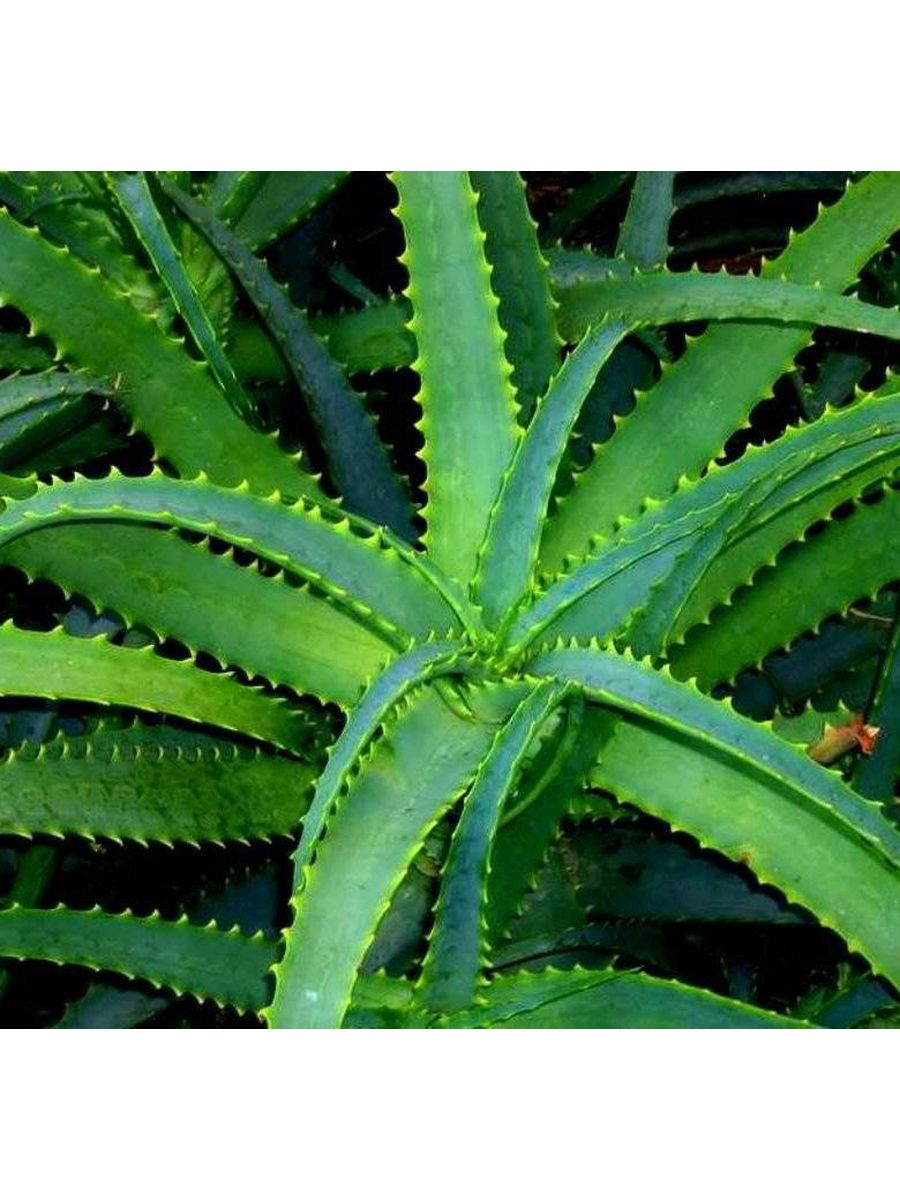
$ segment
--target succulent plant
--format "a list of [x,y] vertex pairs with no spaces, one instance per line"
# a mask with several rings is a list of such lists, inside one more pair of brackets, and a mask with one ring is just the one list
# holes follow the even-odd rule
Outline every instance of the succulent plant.
[[[12,745],[0,767],[0,834],[39,840],[16,856],[14,884],[0,915],[0,956],[82,965],[259,1015],[271,1026],[784,1026],[824,1023],[842,990],[864,981],[871,1011],[891,1010],[900,980],[900,830],[892,816],[900,677],[896,607],[900,390],[889,373],[868,392],[853,391],[877,357],[858,352],[900,340],[889,240],[900,227],[900,174],[808,180],[834,200],[754,274],[670,267],[674,204],[704,203],[670,172],[593,178],[556,213],[550,231],[565,237],[603,204],[616,239],[606,250],[540,241],[521,177],[509,172],[396,173],[406,293],[377,296],[346,271],[339,277],[360,308],[315,317],[276,279],[285,232],[295,249],[346,183],[341,173],[3,175],[0,191],[0,304],[30,323],[0,332],[0,494],[0,558],[31,579],[47,580],[124,621],[116,638],[6,623],[0,629],[0,691],[20,704],[76,702],[84,727]],[[223,929],[194,908],[174,918],[46,904],[51,839],[145,844],[290,842],[290,906],[271,909],[280,934]],[[750,713],[734,683],[773,654],[801,670],[806,636],[869,596],[879,598],[867,622],[867,752],[822,765],[805,751],[823,732],[791,736],[790,713]],[[650,933],[699,919],[831,929],[845,948],[840,984],[798,1004],[766,1005],[741,987],[714,989],[674,978]],[[355,381],[378,367],[415,372],[420,419],[404,433],[419,462],[407,471],[379,423]],[[801,419],[760,438],[747,423],[820,330],[841,331],[810,382],[794,372]]]

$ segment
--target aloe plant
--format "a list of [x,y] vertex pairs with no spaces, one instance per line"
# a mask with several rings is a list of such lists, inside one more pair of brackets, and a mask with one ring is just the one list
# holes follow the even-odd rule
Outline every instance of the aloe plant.
[[[823,328],[866,340],[900,341],[896,301],[865,299],[860,277],[900,227],[900,175],[873,172],[853,182],[755,276],[668,268],[676,176],[639,174],[569,202],[579,219],[624,187],[632,188],[615,247],[542,246],[519,175],[502,172],[400,172],[393,177],[408,286],[345,314],[311,315],[279,282],[270,247],[328,203],[343,177],[299,174],[2,176],[0,183],[0,301],[30,321],[29,337],[10,331],[3,361],[22,369],[0,380],[0,552],[4,564],[82,597],[145,634],[142,648],[56,629],[0,626],[0,689],[5,696],[87,704],[85,728],[10,749],[0,767],[0,832],[18,837],[193,845],[292,838],[290,901],[279,936],[224,929],[192,910],[176,918],[47,904],[46,877],[19,855],[19,882],[0,911],[0,957],[75,964],[260,1015],[271,1026],[798,1026],[818,1023],[813,1000],[791,1013],[667,977],[636,939],[631,910],[680,921],[678,882],[696,879],[731,920],[820,922],[859,958],[883,1009],[900,983],[900,832],[890,812],[897,761],[897,632],[879,653],[872,722],[883,730],[875,756],[854,773],[814,761],[778,724],[744,715],[729,698],[738,675],[898,579],[896,472],[900,459],[900,389],[888,381],[738,454],[724,448]],[[551,886],[562,833],[575,819],[626,823],[636,811],[742,869],[731,875],[686,851],[665,851],[662,896],[624,899],[622,922],[599,920]],[[421,488],[397,468],[355,380],[374,367],[411,367],[418,380]],[[662,364],[609,438],[593,443],[589,419],[630,359],[648,353]],[[378,970],[377,953],[417,871],[430,887],[402,970]],[[303,450],[281,440],[253,382],[267,380],[303,402]],[[709,324],[680,351],[661,334],[696,321]],[[138,432],[153,447],[145,470],[122,454]],[[645,864],[668,842],[655,832]],[[528,912],[549,914],[531,933]]]

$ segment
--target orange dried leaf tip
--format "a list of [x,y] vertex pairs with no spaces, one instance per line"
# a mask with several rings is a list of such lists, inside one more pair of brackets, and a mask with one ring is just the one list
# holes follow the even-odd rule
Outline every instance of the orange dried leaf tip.
[[850,722],[837,727],[827,726],[821,738],[806,749],[810,758],[825,765],[831,764],[844,754],[855,748],[868,756],[873,753],[881,731],[879,727],[866,724],[860,714],[855,714]]
[[881,732],[880,727],[865,724],[861,716],[855,715],[851,723],[851,728],[854,733],[861,752],[867,756],[872,754],[875,748]]

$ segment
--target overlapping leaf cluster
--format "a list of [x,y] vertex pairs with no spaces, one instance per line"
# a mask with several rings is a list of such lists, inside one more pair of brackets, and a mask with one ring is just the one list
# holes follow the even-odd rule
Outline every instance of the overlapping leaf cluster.
[[[900,984],[900,831],[894,813],[900,718],[897,611],[900,390],[890,373],[900,332],[893,236],[900,228],[900,176],[596,174],[566,182],[499,172],[402,172],[380,182],[332,173],[0,174],[0,546],[6,622],[0,628],[3,757],[0,761],[1,985],[9,1021],[42,979],[22,964],[42,961],[77,968],[46,1019],[68,1025],[197,1019],[214,1004],[273,1026],[786,1026],[894,1021]],[[833,726],[862,727],[882,729],[873,751],[816,763],[805,751]],[[115,884],[117,845],[150,881],[149,896]],[[760,977],[775,951],[801,963],[792,984]],[[164,875],[190,853],[195,886],[170,895]],[[725,215],[770,213],[773,228],[729,227]],[[342,194],[358,189],[342,218],[356,236],[331,237]],[[366,266],[365,241],[381,246],[388,268]],[[223,878],[204,877],[216,846]],[[182,993],[208,1006],[170,1007]]]

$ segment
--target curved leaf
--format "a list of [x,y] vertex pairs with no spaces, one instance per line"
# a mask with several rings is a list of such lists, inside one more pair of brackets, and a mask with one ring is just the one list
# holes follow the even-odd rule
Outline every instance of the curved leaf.
[[102,724],[85,737],[60,737],[38,746],[28,742],[0,762],[0,830],[5,834],[97,837],[150,843],[245,841],[295,833],[308,802],[314,767],[296,760],[241,747],[209,735],[137,724],[124,729]]
[[367,526],[357,523],[354,527],[341,511],[301,500],[290,503],[256,497],[245,490],[216,487],[204,479],[176,481],[156,471],[148,477],[127,478],[114,472],[99,480],[76,477],[72,482],[33,486],[27,500],[7,500],[0,516],[0,546],[37,529],[81,521],[125,521],[141,524],[164,523],[221,538],[291,570],[315,584],[388,639],[397,640],[397,629],[408,625],[410,633],[425,637],[434,629],[445,630],[454,624],[454,596],[435,575],[415,552]]
[[399,655],[378,674],[353,709],[345,727],[330,753],[326,767],[317,780],[314,796],[304,823],[301,839],[294,856],[295,882],[299,884],[302,871],[310,865],[327,820],[361,755],[403,697],[414,687],[437,674],[445,672],[460,654],[459,644],[450,642],[429,642]]
[[485,913],[492,950],[491,961],[497,963],[496,945],[501,939],[509,936],[509,925],[523,901],[549,851],[562,820],[581,791],[597,758],[607,724],[607,715],[595,705],[586,705],[581,695],[577,694],[570,699],[565,725],[555,739],[553,755],[545,775],[503,812],[499,828],[492,844]]
[[684,641],[671,646],[668,655],[674,673],[680,678],[694,678],[701,689],[708,690],[715,684],[732,680],[743,668],[758,665],[767,654],[786,645],[860,598],[870,596],[900,575],[900,551],[895,534],[900,515],[900,495],[890,490],[877,504],[861,504],[848,517],[831,521],[815,535],[784,550],[774,564],[755,573],[748,585],[728,596],[726,607],[714,608],[704,623],[691,626],[684,636]]
[[490,853],[503,805],[538,728],[563,698],[566,687],[547,682],[538,685],[518,706],[496,736],[485,758],[481,761],[452,838],[434,916],[434,925],[419,984],[419,994],[422,1005],[433,1010],[453,1012],[472,1004],[480,971],[485,961],[484,914]]
[[499,976],[484,988],[477,1007],[441,1023],[453,1026],[481,1025],[510,1028],[805,1028],[806,1023],[673,981],[613,970],[594,971],[579,969],[560,971],[551,968],[538,973],[525,972]]
[[674,274],[659,272],[618,279],[595,269],[588,258],[578,284],[569,287],[560,306],[559,328],[566,341],[576,341],[598,319],[619,319],[633,325],[658,325],[699,320],[726,321],[754,321],[838,328],[893,339],[900,339],[900,312],[828,292],[822,288],[757,276],[693,272]]
[[366,411],[361,397],[354,391],[302,313],[293,305],[285,289],[276,284],[263,261],[256,259],[240,239],[202,205],[162,177],[163,188],[234,273],[271,332],[307,402],[318,429],[332,477],[348,508],[392,528],[410,541],[414,539],[408,496],[399,477],[393,472],[389,455],[378,439],[374,422]]
[[664,263],[668,254],[668,230],[673,207],[673,191],[675,172],[650,171],[637,173],[616,249],[617,255],[623,257],[640,269],[648,270]]
[[415,365],[421,380],[422,430],[425,440],[426,483],[428,528],[424,541],[435,562],[452,577],[466,584],[473,577],[477,556],[499,488],[516,446],[517,429],[510,367],[504,355],[504,340],[477,218],[475,195],[464,172],[400,172],[394,177],[400,194],[398,213],[406,234],[406,250],[402,259],[410,273],[409,297],[414,311],[410,327],[416,338],[418,355]]
[[348,173],[343,171],[314,172],[310,171],[270,171],[266,172],[242,172],[238,186],[247,198],[247,203],[235,204],[233,193],[222,201],[223,218],[229,220],[238,236],[254,251],[263,249],[308,217],[332,195]]
[[[340,1024],[346,1012],[357,973],[380,920],[428,832],[466,788],[493,739],[493,722],[521,697],[521,689],[514,686],[499,691],[494,702],[500,714],[461,717],[448,707],[434,686],[425,685],[402,702],[399,713],[366,756],[328,823],[328,833],[319,846],[314,864],[303,871],[301,888],[294,895],[295,919],[285,938],[285,956],[276,968],[275,998],[266,1014],[270,1024],[281,1027],[332,1027]],[[471,703],[487,701],[471,692]]]
[[[744,423],[754,405],[769,394],[773,385],[808,341],[808,329],[742,325],[713,327],[691,346],[675,365],[664,370],[661,380],[645,395],[578,479],[547,526],[541,557],[546,570],[558,571],[567,555],[583,553],[591,535],[611,533],[623,517],[634,516],[648,498],[661,498],[673,491],[682,475],[696,476],[720,450],[729,435]],[[766,279],[784,278],[798,284],[820,284],[826,291],[839,292],[852,284],[858,272],[900,226],[900,174],[876,171],[852,186],[803,233],[792,238],[786,250],[762,271]],[[672,454],[672,422],[678,422],[677,453]]]
[[629,331],[626,325],[617,322],[602,324],[588,333],[554,378],[517,447],[492,512],[474,586],[488,624],[499,624],[527,589],[533,575],[542,528],[554,480],[571,431],[598,372]]
[[559,341],[556,329],[547,266],[538,246],[535,225],[529,210],[523,180],[517,172],[484,171],[470,173],[477,196],[479,222],[485,233],[485,252],[491,268],[492,289],[498,298],[500,323],[506,334],[505,353],[512,367],[512,377],[520,408],[528,415],[535,400],[544,393],[559,365]]
[[320,494],[314,479],[300,470],[296,461],[279,448],[273,437],[250,431],[205,372],[151,320],[108,284],[98,271],[88,268],[67,251],[53,246],[35,230],[20,225],[5,212],[0,212],[0,303],[14,305],[29,316],[33,328],[49,332],[61,353],[85,368],[120,383],[118,395],[137,428],[150,437],[158,454],[188,476],[202,470],[218,482],[235,485],[247,480],[254,489],[266,493],[279,488],[288,494]]
[[900,978],[900,833],[884,819],[881,807],[857,795],[838,778],[782,739],[693,689],[626,656],[573,646],[539,655],[530,666],[534,673],[580,684],[588,694],[626,717],[612,723],[594,778],[597,783],[735,859],[745,862],[762,881],[775,884],[790,900],[801,903],[839,933],[893,983]]
[[598,540],[594,554],[557,581],[514,619],[508,637],[517,648],[544,631],[562,636],[607,637],[643,606],[645,615],[628,636],[645,651],[658,651],[667,638],[677,637],[696,617],[684,619],[707,572],[717,573],[713,604],[843,500],[856,497],[866,484],[891,476],[900,461],[900,397],[892,396],[844,409],[808,426],[791,429],[775,443],[751,449],[736,463],[712,470],[698,483],[687,482],[663,504],[653,505],[616,540]]
[[219,344],[215,329],[200,300],[150,192],[144,172],[129,175],[113,175],[110,180],[111,189],[171,296],[177,310],[184,320],[223,392],[238,415],[246,421],[254,416],[252,403],[239,382],[225,352]]
[[99,638],[74,637],[57,630],[47,633],[25,631],[7,624],[0,626],[0,694],[55,699],[71,698],[104,705],[124,705],[145,711],[165,713],[243,733],[285,749],[298,750],[307,742],[307,717],[287,707],[284,701],[243,685],[231,677],[202,670],[189,661],[176,661],[159,657],[149,646],[141,650],[120,648]]
[[161,638],[173,637],[193,650],[211,653],[225,666],[239,667],[248,673],[343,706],[353,704],[366,681],[379,669],[389,652],[389,644],[326,597],[288,583],[284,576],[266,577],[255,566],[239,567],[232,554],[214,554],[206,543],[194,545],[173,531],[112,521],[41,527],[0,548],[0,562],[20,568],[32,578],[43,578],[89,599],[98,609],[111,608],[130,623],[146,626]]
[[139,917],[131,913],[111,914],[96,908],[84,911],[59,906],[54,909],[32,909],[15,906],[0,910],[0,957],[41,960],[113,972],[130,979],[143,979],[157,987],[229,1005],[240,1011],[259,1008],[267,998],[266,972],[273,958],[274,946],[259,935],[247,937],[234,930],[225,933],[213,926],[190,925],[187,920],[165,921],[157,916]]

